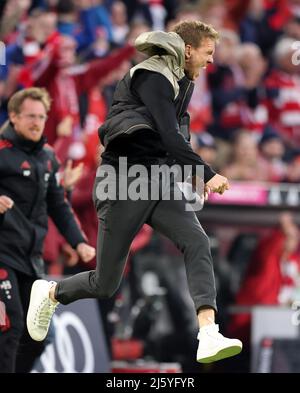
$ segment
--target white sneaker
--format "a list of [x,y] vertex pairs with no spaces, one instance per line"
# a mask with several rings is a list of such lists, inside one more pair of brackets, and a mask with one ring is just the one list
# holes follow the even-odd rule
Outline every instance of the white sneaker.
[[242,342],[237,339],[230,339],[223,336],[219,331],[219,327],[216,323],[202,327],[199,331],[198,336],[199,344],[197,352],[197,362],[204,363],[210,363],[216,361],[239,354],[242,349]]
[[59,302],[53,302],[49,297],[49,292],[51,288],[55,282],[51,281],[49,282],[45,280],[36,280],[32,286],[30,298],[30,302],[27,315],[27,328],[30,335],[33,340],[38,341],[43,341],[47,335],[51,319]]

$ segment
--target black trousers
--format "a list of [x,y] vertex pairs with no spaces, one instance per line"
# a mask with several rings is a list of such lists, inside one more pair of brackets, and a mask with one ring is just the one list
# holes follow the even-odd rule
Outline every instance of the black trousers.
[[29,305],[31,286],[36,278],[25,275],[5,265],[0,263],[0,301],[5,304],[5,325],[0,327],[0,373],[29,372],[32,368],[36,359],[41,355],[45,347],[45,343],[32,340],[28,333],[25,325],[26,315]]
[[[99,198],[99,185],[103,178],[99,177],[95,180],[94,193],[94,200],[99,222],[97,246],[97,265],[96,270],[81,273],[61,281],[57,285],[55,295],[58,301],[63,304],[68,304],[79,299],[88,298],[107,298],[112,296],[119,287],[129,250],[131,243],[143,224],[147,223],[156,230],[170,239],[184,255],[185,266],[190,294],[194,302],[195,310],[205,306],[210,306],[216,310],[216,295],[214,275],[209,240],[193,210],[187,211],[186,207],[188,203],[182,194],[181,200],[176,200],[174,192],[177,188],[176,182],[171,182],[170,189],[170,200],[164,200],[163,183],[160,179],[156,185],[159,189],[159,200],[149,199],[145,200],[122,200],[118,189],[116,200],[108,199],[104,201]],[[150,187],[153,187],[153,180],[146,177],[142,179],[144,187],[148,187],[150,196]],[[135,177],[126,178],[129,190],[136,178]],[[117,178],[112,180],[112,184],[120,181],[121,175],[117,175]]]

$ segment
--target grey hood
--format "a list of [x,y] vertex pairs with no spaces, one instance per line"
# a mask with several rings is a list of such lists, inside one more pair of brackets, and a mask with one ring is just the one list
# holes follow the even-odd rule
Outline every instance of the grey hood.
[[177,33],[173,32],[153,31],[155,32],[145,32],[138,36],[135,42],[135,46],[137,50],[149,56],[149,57],[162,53],[161,49],[167,52],[167,54],[173,56],[180,68],[184,68],[185,56],[185,45],[183,40]]
[[181,37],[177,33],[173,32],[154,31],[152,32],[145,32],[138,36],[135,42],[135,46],[137,50],[149,56],[149,58],[131,69],[131,77],[136,70],[142,68],[162,73],[168,78],[174,87],[176,96],[178,94],[177,81],[184,77],[185,51],[185,44]]

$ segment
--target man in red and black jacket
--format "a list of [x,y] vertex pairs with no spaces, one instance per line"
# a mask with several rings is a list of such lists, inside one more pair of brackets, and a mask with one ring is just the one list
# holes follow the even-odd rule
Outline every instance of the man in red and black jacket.
[[42,257],[43,244],[48,228],[48,215],[52,218],[58,228],[65,238],[78,253],[81,259],[87,262],[95,256],[95,249],[86,244],[86,239],[64,195],[64,191],[59,182],[58,173],[59,164],[52,149],[47,145],[43,133],[48,111],[50,107],[49,95],[45,89],[35,88],[30,88],[18,92],[11,97],[8,107],[10,121],[1,134],[0,139],[0,293],[0,299],[6,310],[5,325],[0,326],[0,372],[29,371],[35,360],[42,352],[45,344],[34,342],[29,336],[24,326],[25,316],[29,302],[31,286],[36,278],[44,275],[44,269]]

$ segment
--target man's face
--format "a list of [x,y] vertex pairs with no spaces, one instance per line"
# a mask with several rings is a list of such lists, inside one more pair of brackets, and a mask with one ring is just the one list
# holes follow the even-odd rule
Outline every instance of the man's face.
[[75,40],[71,37],[67,36],[63,36],[61,39],[59,49],[59,56],[58,63],[61,69],[62,68],[66,68],[71,66],[74,65],[76,58],[76,44]]
[[186,45],[185,50],[185,73],[189,79],[194,80],[199,76],[200,70],[201,68],[205,68],[208,64],[213,63],[213,57],[215,50],[215,41],[209,38],[204,38],[201,42],[200,46],[197,48],[195,48],[190,45]]
[[22,104],[19,113],[11,112],[9,115],[10,120],[14,125],[16,133],[26,139],[34,142],[38,142],[41,138],[44,130],[45,124],[47,117],[46,110],[42,102],[30,98],[26,98]]

